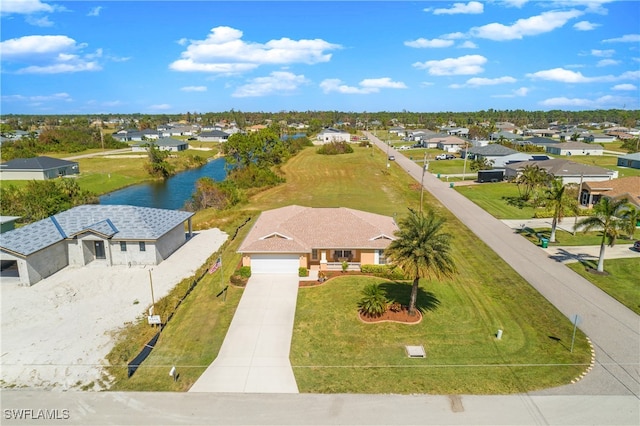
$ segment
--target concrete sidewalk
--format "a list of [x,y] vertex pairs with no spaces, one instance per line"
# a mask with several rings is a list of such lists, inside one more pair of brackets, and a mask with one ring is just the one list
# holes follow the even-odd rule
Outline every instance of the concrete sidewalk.
[[284,275],[261,274],[250,277],[217,358],[213,362],[194,384],[188,392],[229,392],[252,393],[299,393],[289,358],[289,354],[296,307],[299,276],[290,274]]

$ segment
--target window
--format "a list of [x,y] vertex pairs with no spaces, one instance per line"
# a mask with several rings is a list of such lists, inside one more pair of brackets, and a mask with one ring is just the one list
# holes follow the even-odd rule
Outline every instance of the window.
[[127,243],[125,241],[121,241],[120,244],[120,248],[121,252],[126,252],[127,250]]
[[378,264],[383,265],[387,264],[387,260],[385,255],[384,250],[378,250]]
[[139,242],[139,250],[142,252],[146,251],[146,243],[144,242]]
[[351,250],[335,250],[334,253],[334,257],[337,258],[350,258],[352,257],[352,253]]
[[312,249],[312,253],[311,256],[312,260],[317,260],[318,258],[318,250],[316,249]]

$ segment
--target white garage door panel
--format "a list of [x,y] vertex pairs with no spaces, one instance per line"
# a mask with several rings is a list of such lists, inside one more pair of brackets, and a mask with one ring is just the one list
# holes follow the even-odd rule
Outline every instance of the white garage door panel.
[[299,263],[299,255],[295,254],[253,254],[251,257],[251,270],[252,274],[276,273],[298,273]]

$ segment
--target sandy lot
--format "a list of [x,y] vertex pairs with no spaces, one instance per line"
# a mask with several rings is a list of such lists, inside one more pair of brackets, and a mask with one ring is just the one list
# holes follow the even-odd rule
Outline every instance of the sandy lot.
[[216,228],[197,232],[195,236],[161,264],[152,267],[132,266],[89,266],[81,268],[67,268],[30,287],[22,287],[7,280],[0,284],[1,303],[0,342],[0,371],[3,388],[11,386],[69,390],[97,381],[102,377],[102,367],[105,363],[104,358],[113,346],[112,333],[127,323],[143,315],[151,302],[149,269],[153,280],[154,296],[157,300],[165,295],[181,280],[192,275],[228,237]]

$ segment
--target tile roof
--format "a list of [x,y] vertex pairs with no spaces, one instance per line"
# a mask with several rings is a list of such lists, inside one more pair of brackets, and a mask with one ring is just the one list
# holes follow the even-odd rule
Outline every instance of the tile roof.
[[0,235],[0,249],[6,250],[26,256],[41,250],[66,238],[72,238],[85,232],[94,232],[106,238],[112,238],[116,240],[155,240],[191,217],[193,213],[173,210],[149,208],[124,205],[82,205],[17,229],[6,232]]
[[640,176],[632,176],[598,182],[584,182],[582,186],[590,192],[604,195],[613,198],[627,198],[629,202],[637,206],[640,206]]
[[393,219],[390,217],[347,208],[315,208],[292,205],[287,207],[266,211],[262,213],[241,245],[237,252],[244,253],[273,252],[308,253],[313,249],[334,248],[357,249],[374,248],[384,249],[395,238],[394,233],[398,228]]
[[64,167],[79,164],[76,162],[70,161],[44,156],[39,157],[14,159],[4,163],[0,164],[1,170],[46,170],[59,167]]

